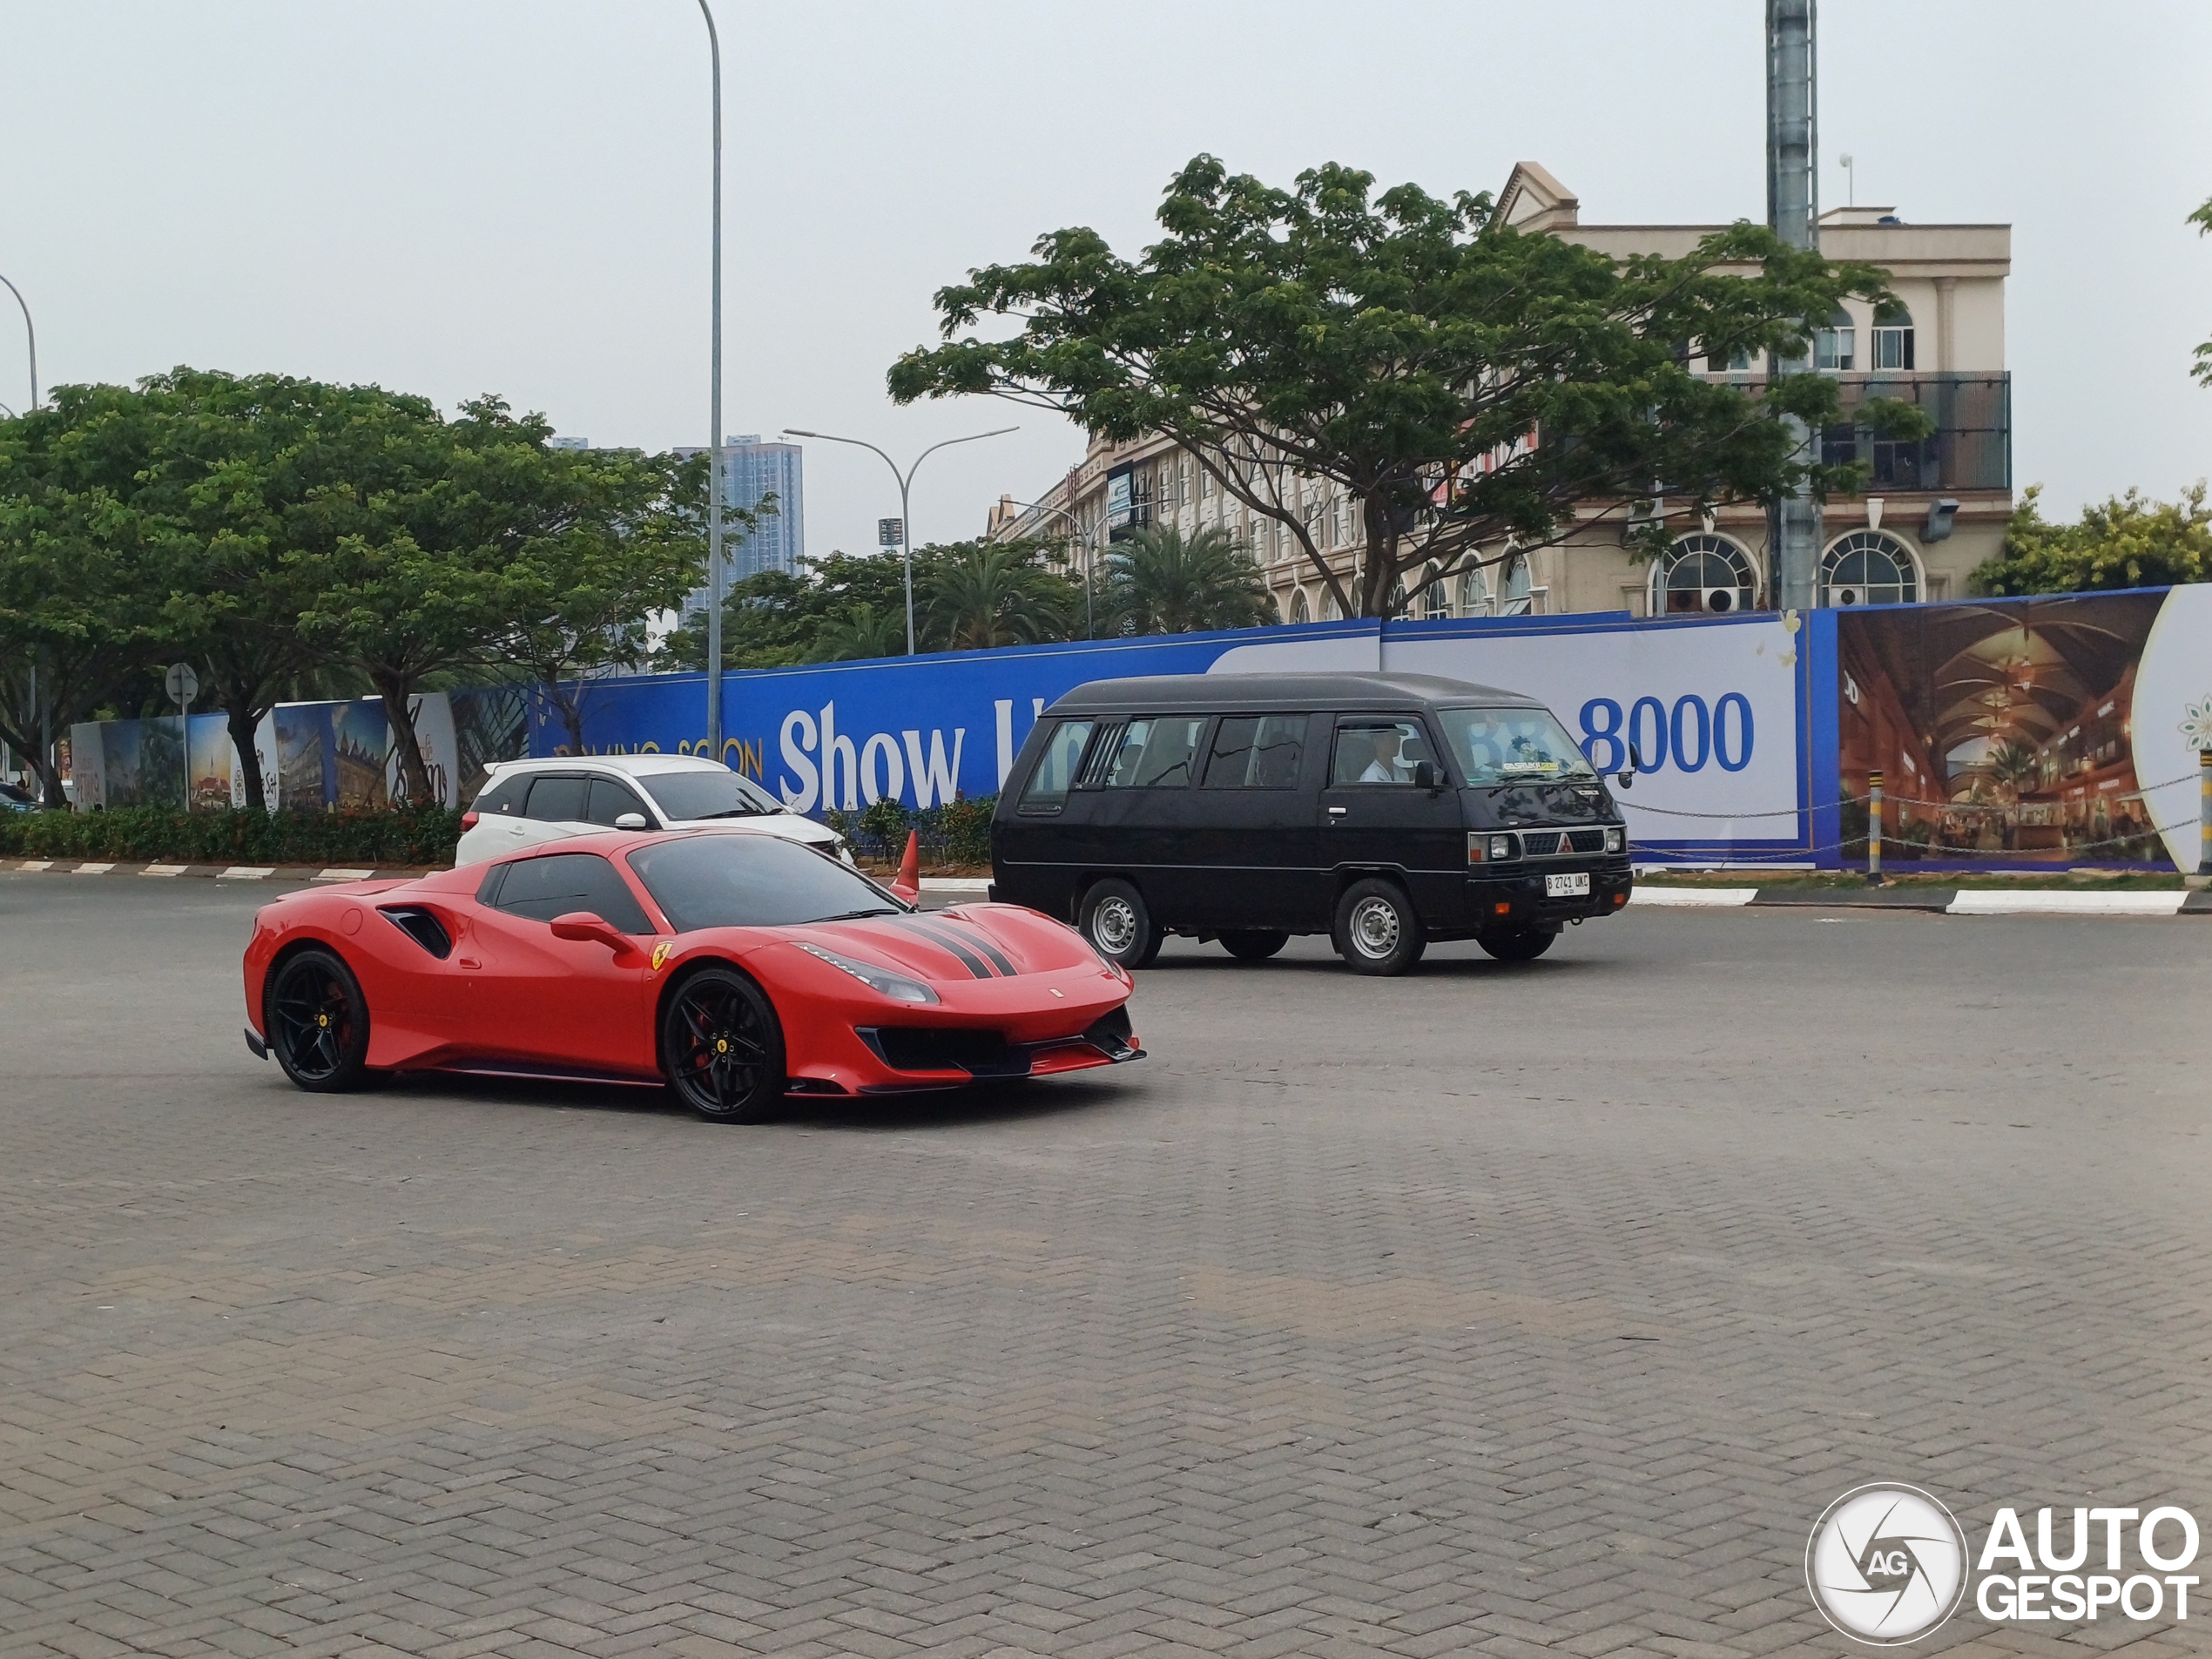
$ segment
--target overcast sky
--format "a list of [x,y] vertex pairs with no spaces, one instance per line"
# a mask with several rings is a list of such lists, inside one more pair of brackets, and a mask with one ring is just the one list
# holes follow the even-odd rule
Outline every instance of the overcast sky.
[[[691,0],[0,0],[0,266],[34,308],[43,381],[122,381],[179,364],[376,382],[453,403],[489,390],[598,445],[696,443],[707,428],[709,133],[706,31]],[[1020,421],[1020,433],[934,456],[916,485],[916,530],[927,541],[974,535],[1001,490],[1028,498],[1081,455],[1080,435],[1048,417],[978,400],[895,409],[882,383],[895,354],[931,337],[930,293],[977,263],[1020,257],[1041,231],[1084,223],[1134,253],[1170,172],[1200,151],[1278,183],[1327,159],[1439,191],[1498,188],[1516,158],[1539,159],[1580,195],[1586,221],[1703,221],[1764,216],[1759,0],[1318,3],[1318,0],[982,0],[930,4],[718,0],[725,71],[726,431],[811,428],[867,437],[905,458],[936,439]],[[2212,248],[2183,219],[2212,190],[2212,8],[2197,0],[2087,6],[2046,0],[1830,0],[1820,12],[1822,202],[1844,199],[1839,152],[1858,158],[1858,195],[1919,221],[2010,221],[2015,227],[2007,314],[2020,484],[2041,481],[2062,509],[2136,483],[2165,496],[2212,469],[2212,395],[2187,379],[2190,347],[2212,331]],[[865,452],[807,445],[809,550],[873,546],[874,518],[897,510],[888,471]],[[0,401],[22,408],[28,388],[13,315],[0,313]]]

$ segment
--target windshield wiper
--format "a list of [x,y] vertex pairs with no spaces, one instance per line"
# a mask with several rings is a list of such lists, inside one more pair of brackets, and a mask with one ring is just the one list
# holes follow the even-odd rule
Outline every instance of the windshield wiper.
[[740,806],[700,814],[692,819],[684,821],[698,821],[741,816],[761,815],[760,809],[746,806]]
[[895,908],[886,908],[878,907],[854,910],[815,919],[815,923],[860,919],[882,915],[894,915],[907,914]]

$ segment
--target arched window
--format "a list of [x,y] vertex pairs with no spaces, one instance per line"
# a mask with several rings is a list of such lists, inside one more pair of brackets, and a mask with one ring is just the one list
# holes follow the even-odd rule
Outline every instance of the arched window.
[[1312,620],[1306,596],[1302,587],[1294,590],[1291,600],[1290,621],[1293,624],[1305,624]]
[[1830,547],[1821,561],[1822,603],[1831,606],[1916,602],[1921,596],[1918,562],[1908,543],[1885,532],[1859,529],[1843,536]]
[[1419,603],[1418,612],[1423,620],[1450,619],[1453,612],[1444,582],[1438,580],[1430,582],[1423,590]]
[[1915,368],[1914,328],[1910,313],[1900,304],[1890,303],[1878,309],[1873,318],[1870,368],[1877,371],[1890,370],[1912,371]]
[[1390,608],[1387,615],[1403,617],[1409,614],[1408,597],[1404,580],[1400,577],[1393,583],[1389,603]]
[[1757,576],[1748,553],[1736,543],[1720,536],[1708,533],[1683,536],[1654,567],[1649,611],[1654,615],[1733,612],[1754,608],[1757,602]]
[[1504,572],[1498,613],[1502,616],[1527,615],[1532,612],[1532,578],[1528,563],[1525,556],[1517,554],[1509,557],[1503,567]]
[[1817,370],[1850,371],[1855,368],[1855,327],[1848,312],[1838,306],[1832,312],[1827,323],[1815,333],[1815,366]]
[[1488,582],[1486,573],[1479,568],[1467,570],[1458,579],[1458,593],[1456,614],[1461,617],[1488,615],[1490,607]]
[[1333,622],[1345,619],[1334,590],[1326,592],[1324,608],[1325,619]]

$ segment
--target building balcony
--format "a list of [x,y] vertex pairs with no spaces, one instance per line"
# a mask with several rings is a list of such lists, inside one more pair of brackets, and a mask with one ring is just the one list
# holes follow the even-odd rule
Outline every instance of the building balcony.
[[1921,406],[1932,417],[1936,429],[1924,440],[1900,442],[1882,437],[1863,425],[1844,422],[1824,428],[1821,435],[1822,460],[1830,466],[1858,462],[1870,466],[1869,491],[2009,492],[2013,485],[2009,374],[1876,373],[1838,375],[1844,408],[1847,415],[1872,399],[1889,399]]

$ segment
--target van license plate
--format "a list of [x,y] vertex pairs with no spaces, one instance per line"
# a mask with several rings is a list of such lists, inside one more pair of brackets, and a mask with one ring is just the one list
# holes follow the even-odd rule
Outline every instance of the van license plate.
[[1590,875],[1587,873],[1547,874],[1545,878],[1547,898],[1586,897],[1590,894]]

